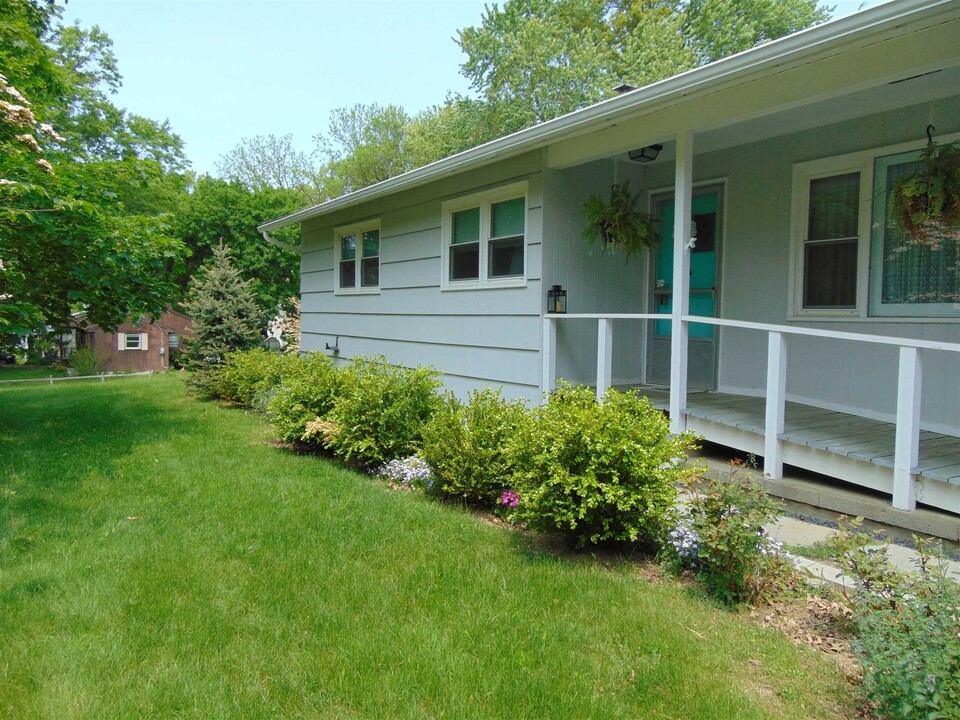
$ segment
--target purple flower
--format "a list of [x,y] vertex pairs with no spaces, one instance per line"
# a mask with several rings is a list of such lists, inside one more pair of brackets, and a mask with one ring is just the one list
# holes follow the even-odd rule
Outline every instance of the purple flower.
[[500,501],[501,504],[510,508],[516,508],[519,503],[519,495],[512,489],[507,489],[501,494]]

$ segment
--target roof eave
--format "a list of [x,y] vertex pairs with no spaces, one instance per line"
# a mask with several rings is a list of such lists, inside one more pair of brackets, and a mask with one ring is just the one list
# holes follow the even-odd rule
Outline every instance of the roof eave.
[[779,66],[788,59],[796,61],[846,42],[852,35],[867,35],[873,30],[894,27],[904,19],[918,19],[948,9],[955,0],[898,0],[816,26],[685,72],[506,136],[337,198],[261,224],[257,230],[265,232],[351,207],[373,199],[426,184],[453,173],[538,149],[568,135],[589,131],[592,127],[632,114],[638,114],[678,96],[687,95],[700,88]]

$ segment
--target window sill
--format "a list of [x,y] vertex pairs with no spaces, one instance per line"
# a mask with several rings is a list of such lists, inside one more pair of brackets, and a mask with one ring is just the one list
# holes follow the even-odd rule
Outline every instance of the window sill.
[[376,287],[374,288],[365,288],[335,289],[334,294],[336,296],[369,295],[378,295],[382,292],[380,287]]
[[488,290],[522,288],[527,287],[527,282],[526,278],[508,278],[510,279],[479,281],[449,281],[441,284],[441,292],[451,291]]
[[883,324],[907,324],[912,323],[935,324],[957,324],[960,320],[956,317],[944,317],[927,316],[923,317],[911,316],[863,316],[858,314],[849,316],[827,315],[797,315],[788,317],[786,322],[837,322]]

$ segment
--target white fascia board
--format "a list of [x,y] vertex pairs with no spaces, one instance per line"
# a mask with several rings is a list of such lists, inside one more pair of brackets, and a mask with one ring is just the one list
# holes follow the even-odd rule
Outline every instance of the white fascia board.
[[908,32],[905,22],[924,27],[943,21],[937,16],[960,17],[960,4],[955,0],[895,0],[861,12],[806,29],[706,65],[693,69],[517,132],[321,204],[258,225],[259,232],[265,232],[350,207],[403,190],[411,189],[464,170],[478,167],[540,148],[564,138],[583,134],[602,126],[648,112],[678,97],[689,96],[697,92],[713,92],[721,82],[732,83],[743,82],[765,72],[781,71],[787,63],[796,64],[809,61],[812,56],[826,57],[837,50],[849,48],[851,43],[873,41],[875,34]]

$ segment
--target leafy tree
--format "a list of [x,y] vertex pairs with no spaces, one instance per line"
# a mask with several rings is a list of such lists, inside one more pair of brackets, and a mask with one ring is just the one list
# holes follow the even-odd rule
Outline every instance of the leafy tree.
[[688,0],[682,8],[683,32],[696,57],[697,64],[704,64],[778,38],[829,19],[832,10],[816,0]]
[[[50,30],[60,11],[55,5],[29,0],[10,0],[0,5],[0,62],[5,71],[0,120],[0,297],[0,327],[23,335],[45,326],[66,327],[74,310],[84,308],[88,321],[109,328],[133,315],[158,313],[171,299],[174,289],[168,270],[176,266],[182,246],[168,234],[165,213],[173,206],[169,201],[183,184],[173,170],[184,163],[178,139],[150,121],[127,115],[111,106],[98,86],[118,82],[108,38],[98,31],[85,34],[77,28]],[[153,193],[160,184],[168,188],[167,196]]]
[[[190,194],[184,198],[172,224],[172,232],[187,247],[190,254],[179,277],[180,287],[185,287],[188,279],[207,263],[220,243],[230,246],[232,263],[243,278],[249,279],[250,288],[263,317],[272,317],[279,307],[290,308],[290,298],[299,295],[299,258],[296,254],[268,244],[257,230],[257,225],[265,221],[300,209],[304,200],[297,191],[267,187],[256,192],[238,184],[203,176],[195,184]],[[291,227],[275,232],[276,239],[295,245],[299,243],[298,228]]]
[[194,337],[185,341],[184,360],[187,368],[203,371],[215,366],[231,351],[250,349],[260,344],[263,338],[264,318],[250,287],[250,281],[245,281],[230,259],[229,248],[221,244],[213,250],[212,260],[191,279],[184,310],[192,317]]
[[317,170],[310,156],[294,148],[291,134],[280,136],[269,134],[242,139],[236,147],[217,161],[216,168],[221,176],[231,182],[236,182],[253,191],[273,189],[296,191],[302,193],[306,202],[316,202],[323,199]]
[[460,68],[483,101],[500,106],[496,115],[502,124],[497,130],[500,135],[562,115],[611,96],[621,82],[641,86],[700,64],[706,63],[827,19],[830,11],[815,0],[507,0],[503,6],[488,6],[479,26],[459,30],[458,43],[468,57]]
[[332,111],[329,127],[329,138],[320,134],[315,137],[320,153],[328,161],[325,169],[326,187],[332,196],[356,190],[382,181],[412,168],[405,146],[406,132],[409,119],[405,111],[397,105],[381,106],[375,103],[370,105],[358,104],[348,108],[340,108]]

